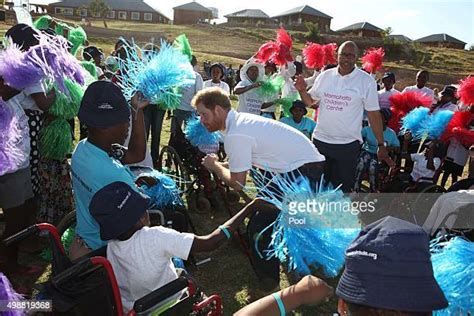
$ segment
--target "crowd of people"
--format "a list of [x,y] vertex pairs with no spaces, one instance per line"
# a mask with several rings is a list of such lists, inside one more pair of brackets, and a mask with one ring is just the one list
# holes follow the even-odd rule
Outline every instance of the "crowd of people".
[[[379,85],[372,75],[356,66],[360,54],[356,43],[349,41],[341,44],[337,52],[337,65],[328,65],[323,69],[305,71],[303,63],[295,60],[279,66],[270,62],[262,63],[253,56],[236,70],[219,63],[205,61],[201,72],[195,55],[190,61],[194,71],[194,82],[180,90],[179,106],[171,112],[171,137],[183,129],[189,119],[197,115],[208,132],[221,132],[227,160],[222,162],[215,153],[207,153],[201,163],[234,191],[246,190],[248,173],[253,179],[256,173],[270,179],[254,200],[209,234],[202,236],[159,226],[151,227],[147,210],[149,198],[140,189],[141,184],[155,181],[145,177],[137,178],[130,170],[131,164],[158,168],[163,124],[167,110],[145,99],[140,90],[128,101],[120,88],[121,70],[116,67],[130,56],[126,51],[134,48],[125,39],[119,39],[110,57],[96,46],[84,46],[81,58],[94,64],[95,78],[86,88],[77,114],[81,136],[70,157],[59,160],[41,156],[39,138],[43,128],[53,121],[55,115],[50,110],[58,95],[42,81],[21,91],[9,86],[0,75],[0,97],[15,116],[21,134],[16,141],[28,158],[19,162],[16,168],[0,176],[0,203],[6,224],[2,240],[37,222],[57,224],[69,211],[76,210],[77,222],[74,239],[69,251],[71,259],[77,259],[107,245],[107,256],[116,274],[125,312],[131,310],[135,300],[179,277],[171,258],[189,259],[190,254],[216,249],[223,241],[231,238],[246,218],[250,217],[256,233],[274,223],[280,211],[266,200],[265,189],[282,198],[286,192],[267,176],[276,174],[287,179],[306,178],[315,192],[322,183],[339,188],[345,193],[358,192],[364,179],[369,181],[370,192],[380,192],[379,174],[382,165],[396,171],[404,158],[408,185],[424,182],[435,184],[437,174],[444,172],[441,185],[445,186],[450,175],[454,184],[464,179],[462,199],[473,204],[474,190],[474,150],[453,138],[447,145],[433,139],[429,142],[415,140],[409,131],[401,135],[387,125],[391,117],[390,97],[407,91],[416,91],[432,98],[430,113],[445,110],[474,112],[474,104],[458,104],[455,85],[447,85],[439,94],[428,88],[429,74],[425,69],[417,72],[415,85],[407,87],[401,92],[396,89],[396,78],[393,72],[384,72]],[[387,217],[366,226],[346,250],[345,268],[335,293],[339,298],[337,309],[341,315],[431,315],[432,311],[446,308],[448,303],[433,274],[430,261],[429,241],[436,232],[433,228],[451,204],[438,202],[428,220],[433,223],[422,227],[394,217]],[[313,276],[306,276],[287,288],[260,299],[238,311],[236,315],[283,315],[301,305],[316,304],[333,295],[333,289],[322,280]],[[41,245],[33,238],[23,245],[0,246],[0,270],[10,277],[37,273],[36,269],[18,264],[19,251],[36,251]],[[5,37],[25,51],[39,44],[41,30],[19,23],[7,31]],[[280,262],[275,258],[269,259],[256,256],[258,250],[252,242],[249,248],[258,278],[279,284]],[[280,76],[283,84],[273,95],[260,93],[265,82]],[[268,230],[260,236],[267,247],[271,243],[272,231]],[[281,108],[283,100],[292,100],[286,112]],[[469,176],[465,180],[463,170],[470,159]],[[230,95],[238,97],[238,107],[233,107]],[[410,253],[415,260],[405,262],[404,253]],[[367,253],[375,254],[384,260],[373,260]],[[454,191],[450,198],[456,200]]]

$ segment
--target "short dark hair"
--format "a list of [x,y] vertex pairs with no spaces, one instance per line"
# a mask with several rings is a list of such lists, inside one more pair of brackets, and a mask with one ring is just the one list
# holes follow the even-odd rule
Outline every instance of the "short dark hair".
[[357,304],[353,303],[346,302],[348,308],[350,312],[350,315],[355,316],[431,316],[431,311],[427,312],[408,312],[392,310],[371,307]]
[[217,87],[213,87],[215,88],[210,88],[201,90],[196,94],[192,100],[192,106],[196,106],[201,103],[207,108],[213,110],[218,105],[225,109],[231,109],[231,102],[229,97],[227,93],[223,90]]

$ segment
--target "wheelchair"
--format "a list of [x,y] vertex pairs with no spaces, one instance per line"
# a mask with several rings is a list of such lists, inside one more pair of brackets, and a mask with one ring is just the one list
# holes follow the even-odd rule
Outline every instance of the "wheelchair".
[[[57,229],[52,224],[40,223],[32,226],[4,240],[6,245],[18,242],[33,234],[42,233],[47,233],[50,239],[53,257],[52,264],[52,273],[50,279],[45,283],[41,284],[35,298],[45,300],[52,300],[53,312],[60,315],[99,315],[122,316],[124,312],[119,289],[115,275],[110,263],[105,257],[106,247],[101,248],[79,259],[72,261],[67,257]],[[219,295],[214,295],[204,298],[200,290],[190,278],[182,276],[177,279],[157,289],[134,302],[133,309],[127,312],[127,315],[200,315],[217,316],[222,315],[222,303]],[[174,298],[177,294],[185,292],[179,299]]]

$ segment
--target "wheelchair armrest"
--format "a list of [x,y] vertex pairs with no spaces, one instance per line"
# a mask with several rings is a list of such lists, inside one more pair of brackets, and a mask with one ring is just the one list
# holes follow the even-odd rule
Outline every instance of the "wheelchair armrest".
[[194,284],[190,280],[182,276],[177,279],[159,288],[136,301],[133,306],[133,310],[137,313],[144,312],[173,295],[178,293],[184,289],[188,287],[190,288],[190,296],[194,295],[195,289]]
[[39,228],[37,224],[30,226],[15,234],[10,236],[2,241],[7,246],[14,243],[18,242],[30,236],[39,232]]
[[67,269],[59,273],[55,276],[52,279],[52,284],[59,286],[63,283],[69,281],[70,279],[75,277],[92,268],[94,266],[91,262],[90,258],[86,257],[81,259],[73,265]]

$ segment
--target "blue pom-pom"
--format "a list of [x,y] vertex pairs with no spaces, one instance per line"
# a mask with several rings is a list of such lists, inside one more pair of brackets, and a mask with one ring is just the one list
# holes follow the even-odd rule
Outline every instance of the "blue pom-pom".
[[[351,203],[349,199],[344,197],[342,191],[328,187],[324,187],[321,182],[318,189],[313,190],[305,177],[301,176],[296,179],[291,179],[278,174],[270,177],[265,177],[260,173],[255,173],[254,178],[255,184],[267,201],[278,207],[281,211],[273,227],[272,241],[270,245],[270,249],[266,251],[267,258],[276,257],[282,262],[287,262],[290,270],[294,270],[301,275],[309,275],[313,268],[322,268],[324,274],[329,277],[334,277],[338,275],[344,264],[346,249],[360,231],[360,224],[356,213],[351,213]],[[267,187],[269,182],[273,182],[285,193],[280,197]],[[305,210],[301,212],[297,210],[302,202]]]
[[146,185],[141,186],[141,188],[146,195],[150,197],[150,207],[155,207],[159,209],[164,208],[175,207],[173,206],[183,205],[183,202],[180,196],[180,192],[174,180],[168,176],[155,170],[148,173],[143,173],[138,176],[138,178],[145,176],[154,178],[158,183],[150,187]]
[[401,135],[409,131],[410,131],[414,137],[419,134],[419,130],[421,129],[423,123],[429,116],[429,108],[423,107],[418,107],[409,112],[402,120]]
[[447,242],[442,242],[436,241],[431,245],[433,270],[435,278],[449,303],[449,306],[445,309],[434,312],[434,315],[441,316],[474,314],[474,243],[466,240],[459,237],[455,237]]
[[430,120],[425,123],[421,128],[420,133],[424,135],[428,135],[428,139],[439,139],[445,130],[450,121],[454,114],[454,112],[446,110],[442,110],[435,113],[430,116]]
[[194,147],[202,146],[218,144],[221,136],[219,132],[209,132],[206,127],[202,124],[197,116],[192,116],[187,122],[184,132],[186,138]]
[[147,100],[154,104],[158,104],[164,108],[169,109],[176,109],[179,105],[181,96],[179,89],[192,85],[195,81],[195,74],[191,65],[187,57],[162,40],[159,53],[148,52],[142,55],[140,48],[136,47],[128,47],[127,52],[127,60],[119,60],[119,67],[122,75],[120,77],[120,85],[126,98],[130,99],[136,91],[141,91]]

